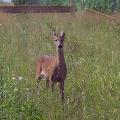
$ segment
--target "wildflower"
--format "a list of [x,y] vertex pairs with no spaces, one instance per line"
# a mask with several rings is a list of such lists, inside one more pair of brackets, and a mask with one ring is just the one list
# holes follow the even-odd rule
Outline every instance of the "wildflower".
[[20,76],[16,76],[11,78],[13,79],[11,80],[20,80],[20,81],[24,78]]
[[66,101],[68,105],[69,104],[71,100],[70,99],[69,97]]
[[19,75],[18,80],[22,80],[24,78],[20,76]]
[[4,84],[4,89],[6,86],[6,84]]
[[29,91],[29,88],[26,88],[27,91]]
[[13,77],[12,76],[12,80],[15,80],[17,78]]
[[15,87],[14,91],[18,91],[17,87],[16,89]]

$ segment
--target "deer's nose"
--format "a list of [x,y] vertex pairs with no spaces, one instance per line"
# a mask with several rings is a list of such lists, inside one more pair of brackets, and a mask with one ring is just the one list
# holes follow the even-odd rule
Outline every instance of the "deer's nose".
[[60,48],[62,48],[62,44],[61,44],[57,46]]

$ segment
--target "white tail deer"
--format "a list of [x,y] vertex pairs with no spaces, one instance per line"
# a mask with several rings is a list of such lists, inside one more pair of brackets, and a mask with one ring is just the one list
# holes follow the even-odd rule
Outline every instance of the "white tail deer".
[[66,77],[67,73],[67,70],[64,57],[64,53],[63,49],[64,41],[65,33],[63,32],[60,33],[60,35],[55,35],[57,34],[53,31],[52,35],[52,39],[54,40],[56,47],[56,55],[54,56],[48,56],[46,55],[39,58],[38,57],[36,68],[36,80],[41,80],[44,76],[46,79],[46,86],[51,88],[53,92],[54,85],[57,81],[58,82],[60,83],[60,87],[61,99],[63,102],[64,98],[64,81]]

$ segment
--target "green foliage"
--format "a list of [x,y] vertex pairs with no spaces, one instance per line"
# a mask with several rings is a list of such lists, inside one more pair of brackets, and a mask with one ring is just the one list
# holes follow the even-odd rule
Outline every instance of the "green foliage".
[[23,5],[27,4],[32,5],[58,5],[56,6],[64,5],[69,3],[69,0],[63,0],[65,1],[59,0],[12,0],[12,2],[16,5]]
[[78,0],[76,1],[76,5],[78,6],[78,9],[80,6],[81,9],[90,8],[88,9],[93,9],[103,12],[108,11],[108,12],[112,11],[112,12],[117,9],[119,9],[120,4],[118,0],[84,0],[86,1],[82,0],[80,1]]
[[40,0],[38,1],[40,5],[55,5],[60,6],[58,5],[63,5],[64,1],[58,0]]
[[28,0],[12,0],[12,2],[16,5],[25,5],[27,1]]
[[[77,8],[80,9],[87,9],[85,8],[93,9],[103,12],[113,12],[115,10],[119,10],[120,8],[120,1],[118,0],[76,0],[75,3]],[[12,0],[12,2],[16,5],[22,5],[26,4],[33,5],[55,5],[59,6],[64,5],[69,5],[69,2],[71,1],[67,0],[62,1],[64,0]]]

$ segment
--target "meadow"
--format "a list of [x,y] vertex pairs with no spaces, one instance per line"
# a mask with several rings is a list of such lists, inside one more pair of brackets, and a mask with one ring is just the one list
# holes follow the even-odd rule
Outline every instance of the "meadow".
[[[8,15],[0,13],[0,18],[0,120],[120,120],[120,25],[113,22],[101,21],[95,21],[87,19],[82,19],[79,14],[71,19],[71,16],[68,14],[28,14],[14,15],[16,14]],[[55,87],[55,92],[50,92],[52,91],[46,88],[45,81],[41,81],[39,85],[39,90],[36,89],[35,72],[35,62],[37,57],[44,54],[55,55],[55,46],[53,41],[51,38],[51,33],[54,28],[58,32],[62,29],[66,33],[64,49],[65,58],[68,70],[67,77],[65,81],[65,100],[63,105],[60,101],[59,88],[58,84]]]

